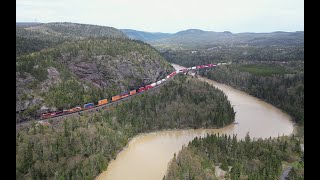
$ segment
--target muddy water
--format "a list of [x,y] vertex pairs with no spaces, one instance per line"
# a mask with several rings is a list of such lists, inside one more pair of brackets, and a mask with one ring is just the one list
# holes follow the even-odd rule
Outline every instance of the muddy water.
[[[234,89],[228,86],[200,77],[199,79],[208,83],[223,91],[227,96],[233,106],[236,113],[235,121],[239,124],[233,124],[223,128],[218,129],[178,130],[171,130],[139,135],[129,142],[129,146],[119,153],[116,159],[109,164],[108,169],[99,175],[97,179],[102,180],[161,180],[166,172],[168,163],[175,153],[176,153],[181,149],[182,145],[186,144],[197,136],[204,136],[208,133],[232,134],[235,133],[239,138],[243,138],[249,131],[250,136],[256,138],[263,138],[274,137],[280,135],[290,135],[293,131],[293,124],[290,120],[290,117],[271,105],[240,91]],[[176,69],[180,69],[183,67],[172,64]]]

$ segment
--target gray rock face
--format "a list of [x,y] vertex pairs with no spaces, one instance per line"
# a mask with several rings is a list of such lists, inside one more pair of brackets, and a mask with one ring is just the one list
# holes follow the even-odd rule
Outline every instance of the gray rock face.
[[44,92],[48,91],[50,87],[60,83],[61,82],[60,75],[60,74],[57,69],[53,67],[50,67],[47,69],[48,75],[47,74],[48,79],[44,80],[46,81],[41,82],[40,87],[42,88],[40,88],[42,92]]
[[[79,78],[100,88],[106,88],[110,87],[115,83],[124,89],[122,81],[130,81],[128,82],[130,85],[134,85],[138,82],[131,81],[129,80],[138,79],[146,79],[146,83],[154,82],[164,77],[166,73],[157,60],[154,60],[135,52],[132,52],[129,57],[119,56],[114,57],[107,55],[92,56],[91,59],[85,61],[81,61],[83,56],[78,56],[76,61],[68,63],[68,67],[72,73],[73,73]],[[140,63],[133,63],[137,61]]]
[[19,112],[26,109],[30,104],[31,103],[30,100],[33,100],[27,95],[31,95],[32,94],[32,90],[29,88],[28,88],[30,84],[34,82],[36,80],[30,74],[24,73],[23,75],[18,72],[16,74],[16,112]]
[[[51,49],[43,50],[39,53],[35,53],[25,58],[17,58],[18,71],[16,75],[16,84],[17,88],[16,97],[16,111],[18,119],[28,118],[28,115],[40,114],[49,111],[54,111],[57,109],[70,108],[76,104],[81,105],[81,101],[97,101],[97,98],[92,95],[85,97],[85,93],[101,93],[97,88],[108,96],[112,96],[124,91],[153,83],[163,78],[174,70],[172,66],[157,52],[153,48],[148,45],[124,39],[108,39],[104,40],[98,39],[84,41],[68,42]],[[71,85],[69,90],[67,85],[70,81],[77,83],[83,87],[84,91],[77,91],[79,87],[76,85]],[[73,92],[77,93],[78,99],[74,102],[69,102],[74,99],[66,99],[74,95]],[[66,82],[61,87],[62,82]],[[52,87],[58,87],[53,90]],[[98,94],[97,97],[102,97]],[[76,90],[71,88],[77,88]]]
[[[41,92],[46,92],[50,89],[49,88],[61,82],[61,80],[59,76],[59,73],[56,68],[50,67],[47,69],[48,73],[48,79],[47,79],[39,84],[34,85],[32,85],[36,83],[36,79],[29,74],[28,73],[20,74],[18,71],[16,74],[16,121],[19,121],[23,119],[27,119],[31,117],[23,115],[21,113],[29,108],[33,107],[34,106],[41,107],[39,106],[45,107],[44,105],[43,98],[37,94]],[[39,114],[50,111],[56,110],[56,108],[52,107],[50,109],[50,107],[46,109],[37,110],[38,114]],[[38,67],[33,67],[36,68]]]

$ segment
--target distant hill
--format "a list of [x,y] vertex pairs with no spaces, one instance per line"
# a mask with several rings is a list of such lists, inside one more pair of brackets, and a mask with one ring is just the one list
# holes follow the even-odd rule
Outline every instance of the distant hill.
[[129,29],[119,29],[126,34],[129,38],[139,40],[146,42],[147,42],[159,39],[168,37],[173,34],[167,33],[155,33],[140,31]]
[[36,22],[16,22],[16,26],[31,26],[39,24],[43,24],[42,23]]
[[73,23],[61,22],[56,23],[16,23],[16,55],[26,54],[32,52],[38,51],[44,48],[48,48],[64,42],[68,40],[77,40],[87,38],[105,37],[118,38],[128,38],[124,33],[117,29],[112,27],[92,25]]
[[235,34],[227,31],[223,32],[205,31],[197,29],[188,29],[190,30],[181,31],[171,35],[164,38],[154,40],[149,42],[150,44],[159,49],[164,48],[187,48],[185,49],[194,48],[208,48],[214,45],[227,45],[231,46],[238,45],[261,46],[283,45],[286,46],[297,46],[303,45],[304,41],[304,31],[292,32],[283,32],[261,33],[237,33]]
[[268,33],[254,33],[250,32],[240,33],[233,33],[229,31],[220,32],[210,31],[206,31],[198,29],[189,29],[177,32],[178,33],[155,33],[140,31],[129,29],[121,29],[129,38],[143,41],[149,43],[153,46],[158,49],[177,49],[175,50],[190,49],[209,48],[213,46],[221,45],[234,46],[298,46],[303,46],[304,42],[304,31],[291,32],[287,32],[279,31]]

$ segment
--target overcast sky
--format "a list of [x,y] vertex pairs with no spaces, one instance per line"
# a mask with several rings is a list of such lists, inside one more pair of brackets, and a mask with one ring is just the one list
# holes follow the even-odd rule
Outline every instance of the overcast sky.
[[16,0],[16,22],[72,22],[110,26],[121,29],[126,28],[154,32],[167,32],[171,33],[192,28],[213,31],[230,31],[235,33],[242,32],[262,32],[285,31],[304,31],[304,0]]

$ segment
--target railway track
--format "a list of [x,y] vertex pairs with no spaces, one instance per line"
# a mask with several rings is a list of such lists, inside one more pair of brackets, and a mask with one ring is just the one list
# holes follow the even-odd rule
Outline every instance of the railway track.
[[130,99],[136,96],[138,96],[145,93],[146,92],[150,92],[155,90],[164,85],[171,80],[173,79],[171,78],[161,84],[154,87],[146,91],[141,92],[127,97],[119,100],[102,105],[93,107],[93,108],[83,110],[75,112],[70,113],[66,113],[49,118],[43,120],[39,119],[28,121],[16,124],[16,130],[19,130],[29,126],[30,123],[42,121],[47,122],[52,121],[52,123],[51,123],[53,126],[59,122],[60,121],[67,118],[81,116],[85,114],[98,112],[98,111],[102,110],[106,110],[112,107]]
[[[162,86],[171,80],[175,77],[175,75],[173,76],[162,83],[152,88],[147,90],[127,97],[119,100],[98,106],[93,107],[93,108],[81,110],[80,111],[64,113],[53,117],[42,120],[43,119],[37,119],[20,123],[16,124],[16,131],[17,131],[26,127],[30,124],[30,123],[43,121],[44,122],[49,122],[50,120],[52,126],[56,125],[60,121],[66,118],[80,116],[85,114],[97,112],[101,110],[106,110],[110,107],[114,106],[124,101],[126,101],[136,96],[138,96],[145,93],[146,91],[150,92],[155,90]],[[190,71],[196,71],[203,68],[202,65],[201,68],[197,68],[200,66],[189,68],[188,67],[189,70],[181,73],[187,73]],[[215,64],[214,66],[206,67],[204,68],[208,68],[216,66]]]

